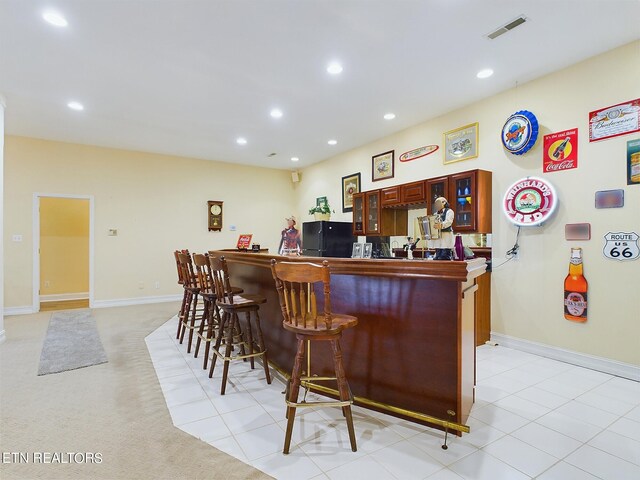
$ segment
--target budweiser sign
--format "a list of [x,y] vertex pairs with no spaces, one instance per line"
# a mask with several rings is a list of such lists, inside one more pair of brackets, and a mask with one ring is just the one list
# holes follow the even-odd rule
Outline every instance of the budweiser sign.
[[532,226],[540,224],[549,218],[554,211],[557,205],[557,196],[553,187],[549,182],[535,177],[528,177],[517,181],[511,185],[505,194],[503,201],[503,210],[508,219],[513,223],[519,226]]
[[543,171],[546,173],[577,168],[578,164],[578,128],[550,134],[544,136],[543,145]]

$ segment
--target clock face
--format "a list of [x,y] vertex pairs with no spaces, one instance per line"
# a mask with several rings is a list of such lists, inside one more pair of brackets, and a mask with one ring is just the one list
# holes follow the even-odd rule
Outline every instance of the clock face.
[[220,214],[222,210],[220,205],[212,205],[210,210],[213,215],[220,215]]

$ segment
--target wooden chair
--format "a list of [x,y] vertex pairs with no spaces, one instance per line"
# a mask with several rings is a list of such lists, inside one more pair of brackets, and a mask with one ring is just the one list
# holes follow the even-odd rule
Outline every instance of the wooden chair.
[[[346,378],[342,361],[342,354],[339,340],[343,330],[356,326],[358,322],[356,317],[333,313],[331,308],[330,291],[330,273],[327,260],[321,265],[308,263],[288,262],[277,262],[274,258],[271,262],[271,267],[279,297],[283,318],[283,328],[296,334],[297,342],[297,350],[291,377],[287,386],[286,396],[287,412],[287,425],[283,453],[289,453],[296,408],[301,407],[328,406],[340,406],[346,419],[352,452],[357,450],[351,407],[353,400]],[[327,377],[311,376],[309,349],[311,341],[328,341],[332,343],[335,377]],[[305,382],[303,386],[307,391],[316,381],[337,380],[339,401],[314,402],[306,402],[306,393],[302,402],[298,402],[300,383]],[[319,312],[316,302],[316,289],[324,294],[323,312]],[[307,346],[307,366],[306,375],[301,375],[305,353],[305,342]]]
[[185,293],[182,311],[179,317],[179,343],[183,343],[185,333],[189,329],[187,352],[189,353],[191,348],[194,329],[199,328],[196,322],[197,319],[201,320],[202,316],[202,311],[198,312],[198,298],[200,293],[200,289],[197,284],[191,254],[179,252],[177,255],[179,270],[182,276],[182,283]]
[[[222,312],[220,323],[214,346],[214,353],[208,377],[213,377],[217,357],[224,361],[221,394],[225,394],[230,360],[249,359],[251,368],[254,369],[254,357],[261,356],[267,382],[271,385],[271,378],[269,370],[267,352],[260,324],[259,305],[265,303],[266,299],[260,295],[242,294],[236,294],[230,284],[227,264],[224,257],[216,257],[209,255],[210,270],[215,288],[216,304]],[[246,323],[243,333],[240,323],[239,313],[245,313]],[[240,349],[240,354],[232,356],[233,345],[238,345]],[[224,339],[225,353],[221,354],[219,349]],[[254,342],[253,333],[253,327],[258,338]],[[249,352],[244,351],[246,346]]]
[[199,293],[203,300],[204,306],[203,314],[197,331],[195,332],[197,337],[194,355],[197,358],[202,340],[205,342],[203,369],[207,368],[210,347],[210,343],[214,337],[214,331],[219,326],[220,320],[219,310],[216,304],[216,296],[208,256],[207,254],[193,254],[193,261],[196,271],[196,281]]
[[[187,303],[189,293],[187,289],[183,288],[184,292],[181,306],[179,311],[178,318],[177,333],[176,338],[179,339],[181,331],[182,325],[182,320],[185,314],[184,310]],[[180,263],[178,255],[181,253],[189,255],[188,250],[174,250],[174,256],[177,266],[178,284],[184,287],[183,277],[185,274],[182,264]]]

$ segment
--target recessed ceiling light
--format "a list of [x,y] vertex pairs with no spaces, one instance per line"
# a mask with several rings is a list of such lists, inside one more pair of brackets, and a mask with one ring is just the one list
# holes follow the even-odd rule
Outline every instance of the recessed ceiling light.
[[494,73],[492,69],[487,68],[482,70],[477,73],[477,78],[482,79],[487,78],[493,75],[493,73]]
[[343,70],[343,69],[342,65],[336,62],[331,62],[327,67],[327,72],[333,75],[335,75],[340,74]]
[[245,145],[247,144],[247,140],[246,139],[242,137],[238,137],[236,140],[236,143],[240,145]]
[[275,108],[271,110],[270,115],[271,117],[276,118],[280,118],[283,116],[283,112],[279,109],[277,108]]
[[297,157],[291,157],[291,161],[296,162],[300,161],[299,160],[299,158]]
[[69,108],[73,110],[80,111],[84,110],[84,106],[80,103],[76,101],[71,101],[67,103],[68,108]]
[[391,120],[395,118],[397,116],[393,113],[386,113],[383,118],[386,120]]
[[42,15],[43,19],[49,23],[55,26],[60,27],[64,27],[68,26],[67,20],[60,14],[54,11],[45,11]]
[[327,144],[332,145],[332,146],[337,144],[337,140],[334,139],[328,140]]

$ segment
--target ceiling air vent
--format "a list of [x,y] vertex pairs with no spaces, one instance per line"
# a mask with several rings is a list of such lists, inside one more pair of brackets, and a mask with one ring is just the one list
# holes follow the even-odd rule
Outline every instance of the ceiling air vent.
[[519,26],[527,21],[526,16],[525,18],[523,14],[510,22],[487,35],[488,39],[494,39],[515,28]]

